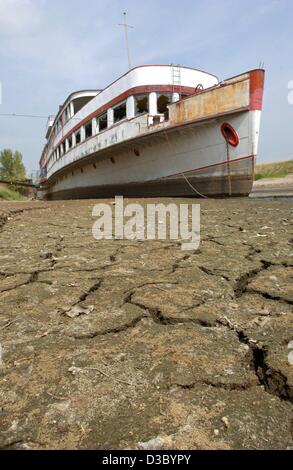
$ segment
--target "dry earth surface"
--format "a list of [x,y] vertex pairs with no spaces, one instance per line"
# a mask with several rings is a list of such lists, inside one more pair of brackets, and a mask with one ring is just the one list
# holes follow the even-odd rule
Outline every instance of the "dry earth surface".
[[201,245],[197,251],[182,251],[180,241],[133,241],[119,240],[95,241],[92,235],[92,209],[96,201],[0,203],[0,448],[5,449],[135,449],[140,448],[181,449],[288,449],[293,447],[292,437],[293,367],[290,363],[288,345],[293,339],[292,317],[293,289],[293,239],[292,205],[288,202],[271,202],[243,199],[194,201],[181,199],[176,202],[201,202]]

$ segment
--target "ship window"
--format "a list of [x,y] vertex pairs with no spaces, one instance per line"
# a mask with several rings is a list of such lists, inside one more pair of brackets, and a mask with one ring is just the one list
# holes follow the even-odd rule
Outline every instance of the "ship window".
[[105,113],[103,114],[97,118],[97,126],[99,131],[101,131],[107,128],[108,126],[108,120],[107,113]]
[[92,123],[91,121],[89,122],[85,125],[85,138],[87,139],[91,137],[92,137]]
[[114,109],[114,123],[118,122],[123,119],[126,118],[126,102],[123,103],[119,105],[115,108]]
[[139,95],[135,96],[135,114],[137,115],[142,114],[148,112],[148,106],[149,108],[148,99],[148,95]]
[[172,98],[171,94],[161,94],[163,95],[159,95],[157,101],[158,113],[160,114],[164,114],[166,119],[168,119],[168,107],[167,109],[168,104],[170,104],[172,100]]
[[72,136],[68,137],[68,148],[71,149],[72,147]]
[[61,145],[61,153],[63,156],[65,149],[64,147],[65,147],[63,142]]
[[76,141],[76,145],[78,145],[81,141],[81,134],[80,130],[78,131],[77,131],[75,135]]

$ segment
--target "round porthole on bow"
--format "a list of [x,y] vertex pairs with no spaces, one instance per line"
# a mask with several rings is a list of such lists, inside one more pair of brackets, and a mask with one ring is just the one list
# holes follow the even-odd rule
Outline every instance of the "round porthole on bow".
[[233,127],[228,123],[223,123],[221,127],[221,132],[225,139],[228,144],[234,147],[237,147],[239,143],[239,137],[237,133]]

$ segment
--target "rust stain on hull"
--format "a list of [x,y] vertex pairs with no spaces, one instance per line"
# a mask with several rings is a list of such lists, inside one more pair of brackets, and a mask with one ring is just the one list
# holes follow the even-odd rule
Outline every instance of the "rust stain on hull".
[[172,125],[199,119],[207,118],[216,114],[220,114],[234,111],[238,109],[242,109],[249,108],[250,92],[249,79],[233,83],[224,86],[220,86],[206,93],[201,93],[197,95],[194,95],[170,106],[170,124]]

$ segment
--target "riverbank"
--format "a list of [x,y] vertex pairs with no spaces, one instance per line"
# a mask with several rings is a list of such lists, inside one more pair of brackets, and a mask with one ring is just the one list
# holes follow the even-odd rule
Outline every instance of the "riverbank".
[[27,198],[23,196],[18,192],[14,190],[13,190],[8,186],[0,183],[0,202],[3,201],[25,201]]
[[265,178],[258,180],[254,182],[253,189],[249,197],[293,197],[293,173],[284,177]]
[[293,160],[289,160],[285,161],[281,161],[269,163],[257,164],[256,167],[256,180],[272,178],[280,178],[284,177],[289,176],[293,177]]
[[[98,201],[93,200],[60,202],[0,203],[1,222],[0,235],[0,340],[2,353],[0,372],[2,417],[0,427],[0,448],[5,449],[129,449],[153,447],[168,449],[285,449],[293,447],[292,436],[293,366],[289,362],[289,342],[293,340],[292,317],[293,311],[292,204],[280,201],[272,202],[250,199],[210,200],[176,199],[176,203],[201,203],[201,244],[197,251],[182,251],[180,241],[139,241],[116,240],[96,241],[92,235],[92,208]],[[130,201],[170,203],[175,199],[145,200]]]

